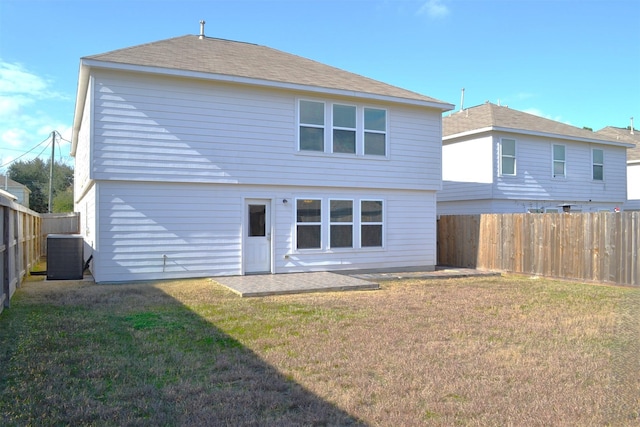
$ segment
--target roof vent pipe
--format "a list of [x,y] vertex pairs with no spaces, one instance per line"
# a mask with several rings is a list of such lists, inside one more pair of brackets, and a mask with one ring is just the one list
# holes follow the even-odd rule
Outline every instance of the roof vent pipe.
[[463,111],[464,109],[464,96],[465,88],[462,88],[461,91],[461,98],[460,107],[460,111]]
[[200,32],[199,39],[204,39],[205,37],[204,31],[204,27],[206,22],[203,20],[201,20],[200,23]]
[[633,136],[634,132],[634,121],[633,123],[634,118],[632,116],[630,119],[630,132]]

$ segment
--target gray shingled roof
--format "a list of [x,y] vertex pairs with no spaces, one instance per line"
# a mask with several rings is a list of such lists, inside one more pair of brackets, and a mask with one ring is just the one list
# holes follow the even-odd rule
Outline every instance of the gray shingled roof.
[[635,148],[627,148],[627,161],[640,161],[640,132],[634,130],[632,134],[629,128],[620,128],[608,126],[596,132],[606,137],[633,144],[635,144]]
[[371,79],[295,55],[260,45],[207,37],[202,39],[194,35],[187,35],[96,55],[88,56],[83,59],[148,67],[152,67],[262,80],[279,83],[317,87],[398,98],[421,102],[442,104],[444,111],[453,107],[442,101]]
[[595,133],[589,130],[583,129],[527,113],[491,103],[486,103],[481,105],[465,109],[451,114],[443,118],[443,137],[490,128],[504,130],[511,130],[517,133],[535,133],[549,135],[554,135],[571,139],[601,140],[605,143],[610,142],[622,142],[608,136]]

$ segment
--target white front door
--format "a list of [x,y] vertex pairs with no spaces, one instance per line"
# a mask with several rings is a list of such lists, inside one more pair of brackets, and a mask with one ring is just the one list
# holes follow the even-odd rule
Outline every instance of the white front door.
[[245,245],[244,252],[244,268],[245,274],[258,273],[269,273],[271,270],[271,225],[270,204],[270,200],[254,199],[248,199],[245,203],[245,217],[246,223],[244,241]]

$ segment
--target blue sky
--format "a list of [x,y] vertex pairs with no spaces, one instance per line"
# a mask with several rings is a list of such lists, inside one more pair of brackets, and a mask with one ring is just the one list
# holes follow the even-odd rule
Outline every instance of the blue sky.
[[[70,140],[80,57],[198,32],[200,19],[206,20],[206,35],[264,45],[315,60],[446,101],[460,107],[461,89],[465,88],[465,108],[489,101],[580,127],[628,126],[634,116],[636,128],[640,127],[640,0],[309,0],[233,1],[211,0],[0,0],[0,172],[14,159],[28,160],[38,155],[46,160],[50,155],[46,140],[54,129]],[[72,166],[68,143],[62,140],[55,155]]]

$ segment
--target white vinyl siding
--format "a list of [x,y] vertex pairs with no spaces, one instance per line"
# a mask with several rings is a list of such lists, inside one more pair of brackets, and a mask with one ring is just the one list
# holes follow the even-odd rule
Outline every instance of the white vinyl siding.
[[[544,205],[552,209],[563,204],[579,205],[582,212],[593,212],[602,209],[610,210],[623,204],[625,199],[626,168],[625,147],[595,144],[578,141],[545,138],[540,136],[495,132],[491,135],[474,135],[452,141],[445,141],[443,148],[443,190],[438,193],[438,212],[456,213],[460,214],[486,212],[525,212],[530,208],[535,209]],[[499,173],[500,151],[500,141],[504,138],[517,140],[517,176],[503,176]],[[568,174],[562,179],[553,178],[553,144],[565,147],[565,168]],[[593,165],[592,152],[593,148],[603,150],[603,181],[593,180]],[[486,159],[487,153],[492,151],[487,146],[487,139],[494,141],[494,164],[493,181],[487,179],[479,172],[474,170],[474,163],[480,172],[491,165],[491,159]],[[507,205],[492,204],[505,200]]]
[[[296,93],[190,80],[101,71],[95,72],[93,105],[93,145],[92,172],[96,179],[132,181],[224,183],[289,185],[292,181],[302,185],[352,186],[362,188],[434,190],[441,186],[441,113],[438,109],[381,104],[387,115],[387,156],[355,156],[351,154],[330,154],[330,144],[323,153],[298,150],[298,99]],[[328,98],[317,100],[327,106],[335,104],[352,105],[343,101]],[[330,125],[329,116],[325,114],[325,126]]]
[[[96,239],[97,246],[94,254],[94,265],[101,267],[93,275],[98,282],[113,282],[167,279],[183,277],[209,277],[242,274],[242,237],[244,201],[247,197],[273,200],[272,218],[274,273],[325,271],[364,268],[395,268],[417,266],[432,269],[435,265],[436,230],[435,225],[435,193],[391,190],[363,191],[357,189],[327,190],[296,187],[213,185],[176,183],[98,182],[97,216],[99,235]],[[296,200],[320,200],[328,207],[328,200],[350,200],[349,195],[354,197],[354,219],[360,200],[378,200],[380,196],[384,197],[384,228],[384,248],[295,250]],[[329,219],[327,210],[323,209],[323,242],[328,241]],[[354,226],[354,243],[358,233]]]

